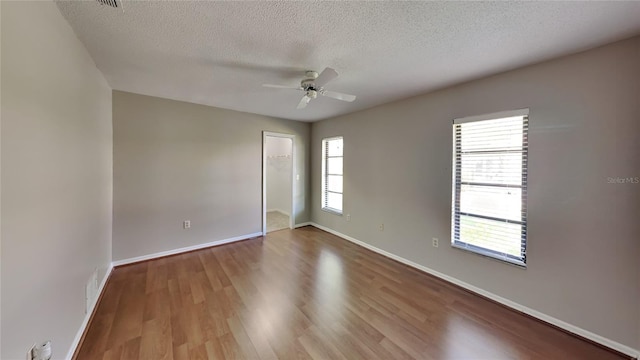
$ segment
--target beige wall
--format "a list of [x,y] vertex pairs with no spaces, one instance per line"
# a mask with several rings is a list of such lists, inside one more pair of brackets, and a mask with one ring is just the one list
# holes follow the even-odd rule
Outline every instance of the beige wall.
[[[2,234],[1,230],[2,226],[1,224],[2,220],[1,201],[1,163],[1,141],[2,115],[0,110],[0,358],[2,355],[2,328],[1,324],[2,320],[2,285],[2,270],[1,262],[2,256]],[[2,46],[0,46],[0,109],[2,108],[2,98],[1,83],[2,73],[1,68],[2,60],[2,54],[1,50]],[[1,39],[2,19],[2,6],[0,6],[0,37]]]
[[53,343],[54,359],[64,359],[85,316],[85,286],[96,266],[101,279],[111,261],[112,195],[112,156],[111,89],[53,2],[3,2],[1,6],[2,77],[1,82],[2,105],[1,158],[2,315],[2,359],[24,359],[28,348],[36,342],[51,339]]
[[[295,222],[301,223],[309,220],[307,175],[309,158],[308,145],[310,124],[279,119],[129,93],[114,91],[113,100],[114,146],[114,217],[113,260],[125,259],[261,232],[262,190],[262,131],[271,131],[296,135],[296,164],[300,179],[294,186],[296,207]],[[182,220],[191,220],[191,229],[182,229]]]
[[[640,221],[640,184],[609,184],[607,177],[640,177],[640,107],[640,37],[597,49],[333,119],[314,123],[312,129],[312,221],[541,312],[636,349],[640,349]],[[529,213],[528,266],[526,270],[450,247],[452,125],[454,118],[530,107]],[[351,221],[320,210],[321,138],[344,135],[345,214],[351,214]],[[431,247],[432,236],[441,239],[439,248]],[[384,233],[377,230],[378,223],[384,223]]]

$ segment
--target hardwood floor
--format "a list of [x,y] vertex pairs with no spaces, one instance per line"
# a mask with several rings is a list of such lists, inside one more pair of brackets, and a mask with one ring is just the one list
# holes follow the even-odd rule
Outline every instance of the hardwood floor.
[[271,233],[264,237],[126,266],[114,269],[76,359],[379,359],[621,359],[618,355],[439,280],[314,228],[308,227]]

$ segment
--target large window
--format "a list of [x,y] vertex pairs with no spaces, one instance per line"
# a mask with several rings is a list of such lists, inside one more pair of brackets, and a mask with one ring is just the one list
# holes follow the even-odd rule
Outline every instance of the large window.
[[524,266],[526,265],[527,213],[526,201],[527,195],[528,118],[528,109],[454,120],[453,129],[454,150],[453,167],[452,246]]
[[341,137],[322,139],[322,209],[335,213],[342,214],[343,204],[343,138]]

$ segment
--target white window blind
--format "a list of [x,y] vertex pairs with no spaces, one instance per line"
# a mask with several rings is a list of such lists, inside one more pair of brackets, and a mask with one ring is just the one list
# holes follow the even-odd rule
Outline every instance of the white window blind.
[[342,214],[343,204],[343,137],[336,137],[334,138],[323,139],[322,144],[322,209],[335,213]]
[[454,120],[453,128],[454,148],[453,171],[452,246],[464,249],[526,267],[527,211],[526,205],[527,193],[528,131],[528,109],[511,112],[500,113],[486,116]]

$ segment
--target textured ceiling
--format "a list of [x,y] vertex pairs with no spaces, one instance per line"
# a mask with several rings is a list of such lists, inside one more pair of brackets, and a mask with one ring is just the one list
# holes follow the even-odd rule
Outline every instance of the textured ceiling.
[[[110,84],[114,89],[296,120],[313,121],[352,112],[461,82],[596,46],[640,33],[640,2],[235,2],[142,2],[124,0],[124,11],[100,5],[96,1],[57,2],[58,6],[90,53]],[[295,110],[302,93],[291,90],[261,88],[262,83],[297,85],[305,69],[321,70],[328,66],[335,68],[341,76],[328,85],[326,89],[358,95],[356,102],[346,103],[327,98],[316,99],[304,110]]]

